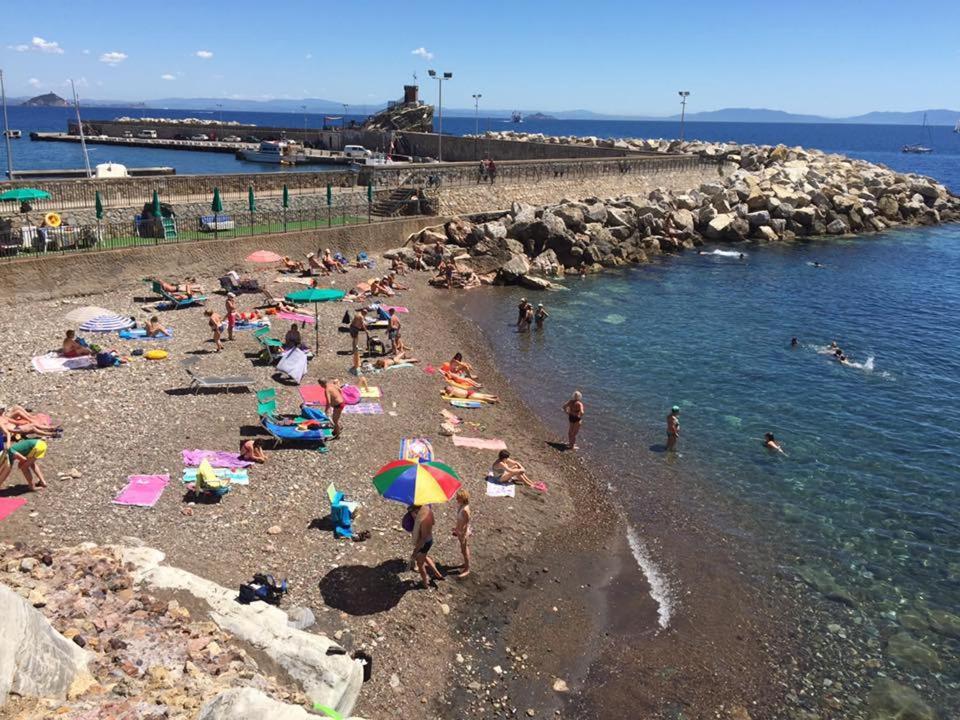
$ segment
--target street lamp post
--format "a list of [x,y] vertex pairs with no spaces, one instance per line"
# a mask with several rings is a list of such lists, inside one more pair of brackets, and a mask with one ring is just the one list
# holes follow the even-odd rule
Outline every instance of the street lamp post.
[[685,111],[685,107],[687,99],[691,92],[682,90],[678,92],[679,96],[681,97],[682,109],[681,114],[680,137],[680,141],[683,142],[684,140],[684,131]]
[[438,117],[439,121],[438,132],[438,161],[442,163],[442,89],[443,81],[452,79],[453,76],[451,72],[444,72],[439,75],[435,70],[431,69],[427,71],[430,77],[438,81],[439,85],[438,108]]
[[217,105],[218,111],[218,124],[222,127],[223,120],[222,119],[222,107],[223,107],[222,103],[218,103]]
[[475,102],[475,134],[479,136],[479,125],[478,112],[479,100],[483,95],[478,93],[472,95]]
[[348,110],[349,104],[344,103],[342,104],[344,111],[342,121],[342,127],[345,129],[346,118]]
[[304,127],[303,140],[306,144],[307,136],[307,115],[306,111],[307,107],[306,105],[300,105],[303,112]]

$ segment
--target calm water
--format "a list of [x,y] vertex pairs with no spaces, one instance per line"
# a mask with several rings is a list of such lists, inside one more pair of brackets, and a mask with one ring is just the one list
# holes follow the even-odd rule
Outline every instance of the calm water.
[[[960,361],[958,353],[960,302],[960,227],[894,232],[880,237],[779,247],[738,246],[747,256],[689,253],[646,267],[565,282],[570,291],[545,295],[551,315],[546,332],[520,336],[509,326],[520,291],[506,288],[472,295],[469,310],[493,341],[505,370],[562,435],[566,428],[558,408],[575,388],[583,389],[589,420],[582,433],[583,450],[612,464],[611,481],[630,516],[633,487],[667,471],[710,484],[770,525],[770,540],[782,546],[785,562],[793,566],[797,552],[815,570],[828,573],[842,589],[854,596],[875,632],[887,631],[905,615],[940,609],[955,613],[960,606]],[[671,460],[663,452],[665,416],[673,403],[682,406],[681,457]],[[937,634],[915,633],[938,652],[952,681],[957,681],[958,642]],[[817,350],[834,339],[860,367],[842,367]],[[760,446],[764,432],[774,431],[789,457],[773,457]],[[799,349],[788,346],[792,335],[801,340]]]
[[[901,171],[917,172],[935,177],[960,192],[960,136],[947,127],[932,127],[926,134],[921,128],[908,126],[715,123],[687,123],[685,137],[713,141],[735,141],[748,143],[797,145],[843,153],[881,163]],[[73,112],[66,108],[34,108],[10,107],[10,126],[24,131],[24,139],[12,142],[15,167],[20,169],[77,168],[84,166],[79,145],[30,141],[26,136],[33,131],[65,131]],[[115,161],[134,166],[174,166],[180,174],[276,171],[276,166],[240,161],[227,154],[90,145],[91,162]],[[679,128],[676,122],[633,121],[556,121],[526,122],[517,126],[505,121],[480,118],[480,131],[512,129],[549,134],[609,137],[678,137]],[[129,116],[218,118],[217,112],[208,110],[170,111],[134,108],[88,108],[83,111],[84,118],[90,120]],[[223,119],[264,126],[303,127],[303,114],[281,113],[223,112]],[[474,118],[445,117],[444,132],[457,135],[475,132]],[[918,142],[933,146],[935,153],[925,156],[901,154],[901,145]],[[324,122],[320,115],[307,115],[307,126],[314,129]],[[0,173],[6,169],[6,149],[0,142]]]

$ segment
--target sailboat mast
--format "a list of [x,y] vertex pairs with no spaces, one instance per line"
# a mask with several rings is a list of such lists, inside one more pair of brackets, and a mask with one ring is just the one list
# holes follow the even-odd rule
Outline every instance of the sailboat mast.
[[92,177],[92,173],[87,149],[85,139],[84,131],[79,108],[79,104],[74,82],[71,78],[71,85],[78,124],[83,156],[85,164],[86,174],[88,178]]
[[11,149],[9,127],[5,94],[5,89],[3,79],[3,71],[0,69],[0,96],[2,96],[2,103],[4,127],[4,134],[6,146],[7,162],[7,175],[9,180],[13,180],[13,162]]

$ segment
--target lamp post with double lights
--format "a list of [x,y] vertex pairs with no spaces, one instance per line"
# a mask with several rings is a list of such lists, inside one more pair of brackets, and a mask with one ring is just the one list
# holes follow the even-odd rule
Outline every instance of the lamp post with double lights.
[[686,105],[687,98],[691,93],[688,91],[683,90],[678,92],[679,96],[681,97],[682,109],[681,115],[680,136],[680,141],[683,142],[684,138],[685,105]]
[[438,117],[439,121],[438,130],[438,161],[442,163],[442,93],[443,81],[452,79],[453,75],[450,71],[439,74],[434,69],[429,69],[428,73],[430,77],[438,81],[439,85],[438,106]]

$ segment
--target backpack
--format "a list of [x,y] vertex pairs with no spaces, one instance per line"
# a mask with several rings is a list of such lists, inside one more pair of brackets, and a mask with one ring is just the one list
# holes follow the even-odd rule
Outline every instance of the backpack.
[[256,573],[251,582],[240,585],[239,592],[239,602],[246,604],[259,600],[274,605],[279,605],[282,597],[288,590],[288,584],[286,579],[277,580],[270,574]]

